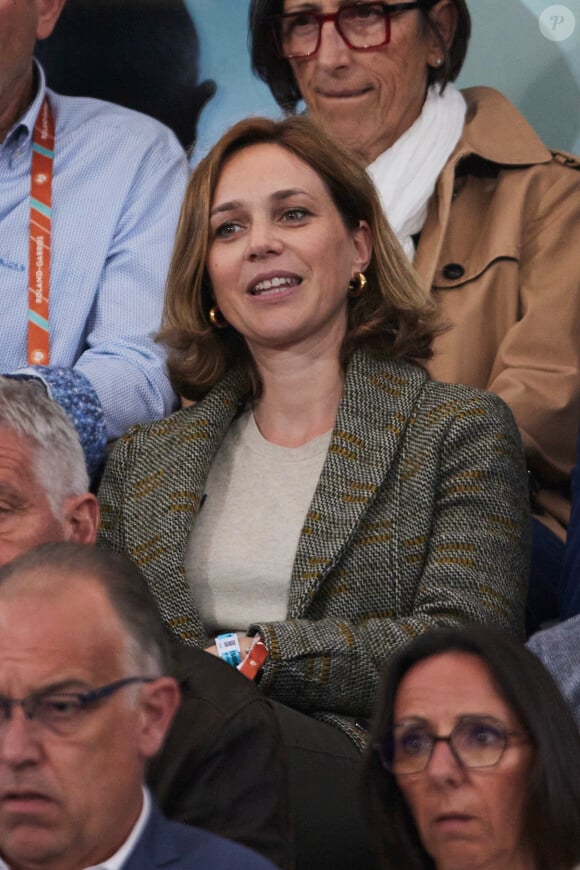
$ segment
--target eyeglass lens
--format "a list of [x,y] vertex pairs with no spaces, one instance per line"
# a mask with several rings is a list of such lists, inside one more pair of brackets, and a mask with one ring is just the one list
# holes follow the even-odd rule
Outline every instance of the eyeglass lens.
[[320,45],[322,23],[326,21],[334,21],[337,29],[343,39],[350,48],[359,49],[373,48],[388,43],[390,35],[390,22],[389,15],[382,5],[370,3],[343,7],[338,12],[326,15],[308,11],[282,16],[280,38],[282,53],[286,58],[305,57],[316,53]]
[[419,724],[408,724],[395,729],[392,735],[387,739],[382,755],[385,766],[393,772],[403,774],[424,771],[428,765],[436,742],[448,742],[454,753],[461,763],[467,767],[479,768],[492,766],[498,763],[502,756],[506,745],[506,731],[500,723],[477,719],[468,719],[457,724],[447,737],[438,737]]
[[28,720],[37,721],[43,726],[60,735],[67,735],[72,733],[82,719],[84,713],[98,702],[110,697],[120,689],[132,684],[150,682],[155,678],[148,677],[133,676],[120,679],[88,692],[56,692],[34,693],[23,699],[15,699],[0,695],[0,725],[4,724],[12,717],[13,706],[21,706]]
[[75,694],[61,693],[46,695],[32,695],[22,700],[4,698],[0,698],[0,725],[11,719],[13,706],[17,705],[22,707],[27,719],[37,721],[42,725],[60,733],[67,733],[76,723],[83,709],[82,701]]

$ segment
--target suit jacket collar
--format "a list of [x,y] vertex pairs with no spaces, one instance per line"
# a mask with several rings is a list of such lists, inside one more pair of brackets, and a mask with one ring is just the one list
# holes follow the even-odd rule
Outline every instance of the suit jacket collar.
[[[355,351],[347,367],[344,388],[329,449],[299,541],[291,581],[288,613],[289,619],[303,615],[321,582],[337,562],[351,539],[386,475],[400,447],[402,436],[412,417],[414,405],[427,377],[420,367],[393,361],[375,361],[361,351]],[[191,601],[189,587],[184,570],[186,552],[193,521],[203,503],[204,490],[210,466],[228,428],[239,409],[246,404],[249,387],[247,376],[238,369],[232,371],[198,404],[179,412],[156,426],[154,430],[169,437],[161,448],[171,464],[166,470],[162,501],[146,527],[151,539],[164,542],[162,578],[156,570],[157,558],[142,566],[165,619],[172,630],[186,642],[207,643],[199,615]],[[167,594],[168,577],[172,585],[171,595]],[[137,541],[137,549],[145,545]]]
[[123,870],[142,870],[146,867],[153,868],[168,866],[178,861],[181,856],[176,844],[163,830],[168,824],[156,805],[152,801],[151,813],[147,824],[133,851],[127,860]]

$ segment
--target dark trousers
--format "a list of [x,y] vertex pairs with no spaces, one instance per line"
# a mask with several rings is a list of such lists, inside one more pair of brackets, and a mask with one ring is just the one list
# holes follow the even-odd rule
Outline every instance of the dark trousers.
[[528,592],[526,606],[526,637],[531,636],[543,626],[560,618],[560,586],[565,546],[555,534],[533,516],[532,521],[532,539],[531,560]]
[[572,509],[564,560],[560,590],[560,607],[561,619],[564,620],[580,614],[580,433],[579,431],[577,452],[578,462],[572,474]]
[[337,729],[278,703],[273,703],[280,726],[288,763],[290,800],[295,836],[296,870],[374,870],[376,863],[371,851],[370,838],[360,807],[359,786],[362,756],[348,736]]

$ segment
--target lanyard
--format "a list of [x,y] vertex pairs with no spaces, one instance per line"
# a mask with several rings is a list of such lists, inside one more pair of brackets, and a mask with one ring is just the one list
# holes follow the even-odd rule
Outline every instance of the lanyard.
[[46,97],[43,102],[35,124],[33,136],[30,199],[28,325],[28,364],[48,365],[50,360],[49,341],[49,305],[51,226],[51,204],[54,150],[54,119]]

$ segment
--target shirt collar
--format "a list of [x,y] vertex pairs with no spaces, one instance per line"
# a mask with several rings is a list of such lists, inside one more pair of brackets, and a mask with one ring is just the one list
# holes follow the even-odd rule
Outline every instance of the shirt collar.
[[143,798],[142,808],[139,816],[129,835],[118,851],[111,857],[97,865],[92,865],[84,870],[121,870],[125,862],[135,847],[149,819],[151,811],[151,798],[147,788],[142,788]]
[[[146,788],[142,788],[143,798],[142,806],[140,814],[136,822],[127,838],[120,848],[115,854],[100,864],[85,868],[83,870],[120,870],[127,859],[135,847],[150,817],[152,804],[150,793]],[[10,867],[0,857],[0,870],[10,870]]]
[[36,59],[32,59],[35,69],[36,93],[32,102],[28,107],[18,123],[26,127],[29,133],[32,134],[36,120],[44,99],[46,92],[46,80],[44,72],[41,66]]
[[33,100],[26,109],[22,116],[16,121],[5,137],[4,144],[13,138],[17,132],[21,131],[26,133],[26,138],[31,138],[33,133],[35,123],[46,94],[46,80],[44,72],[37,60],[33,58],[34,72],[34,77],[36,85],[36,92]]

